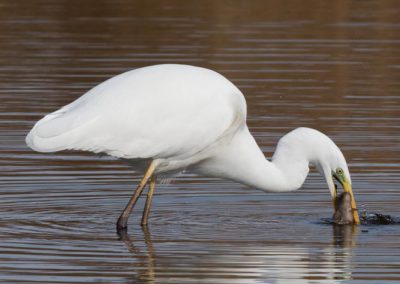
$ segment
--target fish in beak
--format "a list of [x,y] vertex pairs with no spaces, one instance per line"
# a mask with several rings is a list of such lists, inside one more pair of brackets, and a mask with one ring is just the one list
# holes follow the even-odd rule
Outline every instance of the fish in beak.
[[[351,209],[354,222],[354,224],[358,225],[360,224],[360,220],[354,196],[352,189],[352,185],[351,184],[346,177],[342,169],[338,168],[335,172],[332,173],[333,178],[334,178],[340,183],[343,188],[344,192],[348,194],[349,195],[343,198],[350,198]],[[337,209],[336,206],[338,205],[335,205],[335,211]],[[335,195],[335,199],[339,199],[336,197]]]
[[338,196],[335,201],[335,211],[332,218],[334,223],[337,224],[341,225],[354,224],[355,222],[354,223],[353,211],[351,205],[351,196],[348,192],[344,192]]

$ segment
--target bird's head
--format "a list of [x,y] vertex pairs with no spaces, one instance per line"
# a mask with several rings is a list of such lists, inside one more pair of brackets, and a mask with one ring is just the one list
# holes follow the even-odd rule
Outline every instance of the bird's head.
[[[293,130],[282,137],[278,143],[276,152],[272,158],[273,163],[279,167],[285,169],[285,174],[290,176],[294,180],[303,182],[308,173],[310,163],[315,166],[322,176],[324,176],[329,188],[334,206],[335,206],[337,197],[337,188],[334,181],[336,181],[342,186],[344,191],[350,194],[351,198],[351,203],[354,222],[356,225],[360,222],[352,189],[352,185],[349,170],[344,156],[339,148],[328,136],[317,130],[305,127],[301,127]],[[293,188],[299,188],[299,182],[297,182]],[[295,180],[296,175],[300,177]]]
[[350,194],[351,198],[351,204],[353,217],[355,225],[360,223],[360,222],[355,200],[354,195],[352,189],[352,184],[349,170],[344,156],[341,151],[336,145],[333,141],[328,138],[332,143],[328,143],[328,149],[325,149],[324,158],[316,163],[317,168],[320,173],[324,176],[329,188],[334,206],[335,206],[337,197],[337,187],[335,181],[339,183],[342,187],[344,191]]

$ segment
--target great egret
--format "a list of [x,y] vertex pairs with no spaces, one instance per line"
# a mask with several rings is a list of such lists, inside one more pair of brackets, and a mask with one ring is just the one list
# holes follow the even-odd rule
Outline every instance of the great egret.
[[39,120],[26,137],[26,143],[34,150],[41,152],[52,152],[69,149],[105,153],[128,161],[135,169],[144,173],[143,177],[136,190],[117,222],[117,230],[126,229],[128,218],[137,200],[147,183],[151,182],[146,202],[141,224],[146,226],[157,175],[175,173],[186,169],[202,175],[222,178],[231,180],[266,191],[281,192],[293,191],[301,187],[309,172],[309,165],[313,163],[326,180],[334,202],[337,194],[333,178],[336,179],[351,196],[353,213],[355,223],[359,223],[348,166],[342,153],[332,140],[319,131],[308,128],[298,128],[281,137],[271,161],[267,161],[250,132],[246,124],[246,101],[240,90],[223,76],[209,69],[185,65],[163,64],[136,69],[111,78],[98,85],[76,100]]

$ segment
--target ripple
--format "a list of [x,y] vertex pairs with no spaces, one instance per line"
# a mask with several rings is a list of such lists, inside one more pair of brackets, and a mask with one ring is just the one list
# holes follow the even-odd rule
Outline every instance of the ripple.
[[186,174],[168,183],[159,185],[156,190],[149,228],[139,227],[145,197],[140,199],[129,222],[128,234],[117,236],[114,225],[140,177],[126,165],[114,159],[77,152],[50,154],[33,153],[24,143],[26,133],[40,117],[75,99],[99,82],[124,71],[151,64],[175,62],[199,65],[217,70],[237,84],[246,96],[249,116],[248,124],[263,151],[270,157],[279,138],[286,132],[298,126],[316,127],[332,137],[343,150],[350,165],[353,185],[359,207],[400,217],[399,117],[399,54],[398,23],[393,19],[400,7],[388,2],[377,5],[373,0],[349,6],[344,2],[317,2],[301,7],[293,1],[266,3],[258,1],[242,2],[208,1],[200,7],[197,2],[161,1],[103,1],[101,6],[91,1],[65,3],[53,0],[34,1],[1,3],[0,16],[0,282],[9,283],[305,283],[394,283],[399,281],[399,226],[369,226],[336,228],[319,223],[319,219],[330,217],[332,213],[329,191],[324,181],[313,171],[300,191],[286,194],[268,194],[228,182]]

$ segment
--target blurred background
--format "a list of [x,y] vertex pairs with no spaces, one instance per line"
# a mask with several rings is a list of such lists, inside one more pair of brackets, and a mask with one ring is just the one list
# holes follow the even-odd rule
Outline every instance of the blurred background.
[[400,126],[400,7],[398,1],[296,1],[250,1],[230,0],[207,1],[50,0],[0,1],[0,283],[66,283],[71,282],[176,283],[395,283],[400,280],[398,243],[400,232],[398,226],[357,228],[340,230],[321,224],[320,219],[332,215],[328,189],[322,178],[314,171],[299,192],[284,194],[268,194],[233,183],[186,174],[169,184],[162,184],[157,189],[150,222],[150,230],[143,232],[139,225],[142,199],[131,221],[129,236],[121,240],[114,232],[114,224],[139,179],[123,162],[79,152],[50,154],[35,153],[25,146],[24,137],[38,119],[77,98],[92,87],[110,77],[125,71],[153,64],[174,63],[197,65],[218,71],[237,85],[245,95],[248,105],[248,125],[267,157],[271,157],[278,139],[293,128],[304,126],[316,128],[328,134],[342,149],[349,163],[355,193],[361,209],[400,216]]

